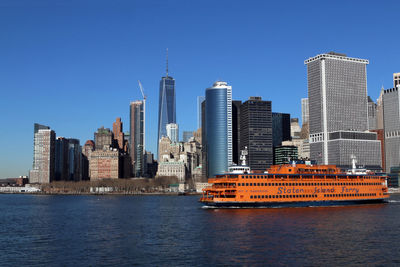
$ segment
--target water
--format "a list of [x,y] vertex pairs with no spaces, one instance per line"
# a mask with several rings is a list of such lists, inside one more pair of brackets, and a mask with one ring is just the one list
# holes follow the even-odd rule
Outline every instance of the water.
[[55,266],[124,266],[141,265],[160,266],[164,265],[177,266],[227,265],[330,266],[344,265],[363,266],[367,265],[395,266],[400,264],[400,194],[392,195],[389,203],[383,204],[319,208],[232,209],[205,209],[197,202],[198,196],[63,196],[29,195],[0,195],[0,266],[38,265]]

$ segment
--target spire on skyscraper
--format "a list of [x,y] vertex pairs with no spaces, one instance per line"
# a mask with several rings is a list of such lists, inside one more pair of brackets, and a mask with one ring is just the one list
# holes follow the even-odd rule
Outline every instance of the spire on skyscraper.
[[166,50],[166,77],[168,77],[168,47]]

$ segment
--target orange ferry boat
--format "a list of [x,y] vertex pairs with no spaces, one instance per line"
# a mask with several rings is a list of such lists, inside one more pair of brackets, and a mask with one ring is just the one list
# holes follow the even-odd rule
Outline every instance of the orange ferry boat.
[[300,164],[273,165],[268,169],[267,173],[253,173],[249,172],[237,173],[232,172],[218,175],[214,178],[208,179],[211,186],[203,189],[203,194],[200,201],[207,206],[224,207],[274,207],[322,206],[351,204],[384,202],[389,198],[386,176],[375,174],[371,172],[357,170],[353,161],[353,169],[348,172],[343,172],[334,165],[313,165],[300,162]]

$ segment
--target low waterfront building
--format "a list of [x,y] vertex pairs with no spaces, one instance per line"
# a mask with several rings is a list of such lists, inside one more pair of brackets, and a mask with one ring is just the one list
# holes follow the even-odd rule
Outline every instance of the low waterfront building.
[[186,168],[184,162],[180,161],[174,161],[170,162],[166,161],[164,162],[160,162],[158,166],[158,169],[156,177],[177,177],[180,183],[185,182],[186,178]]
[[213,185],[206,182],[196,182],[195,184],[196,192],[198,193],[202,193],[205,188],[210,186]]

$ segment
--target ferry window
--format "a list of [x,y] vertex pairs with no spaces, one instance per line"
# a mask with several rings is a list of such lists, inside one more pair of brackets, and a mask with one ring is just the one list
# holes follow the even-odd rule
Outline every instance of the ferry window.
[[257,183],[257,186],[260,186],[260,183]]
[[271,183],[268,183],[268,186],[271,186]]
[[254,183],[250,183],[250,186],[254,185],[252,184]]
[[247,186],[250,184],[246,183],[246,187]]

